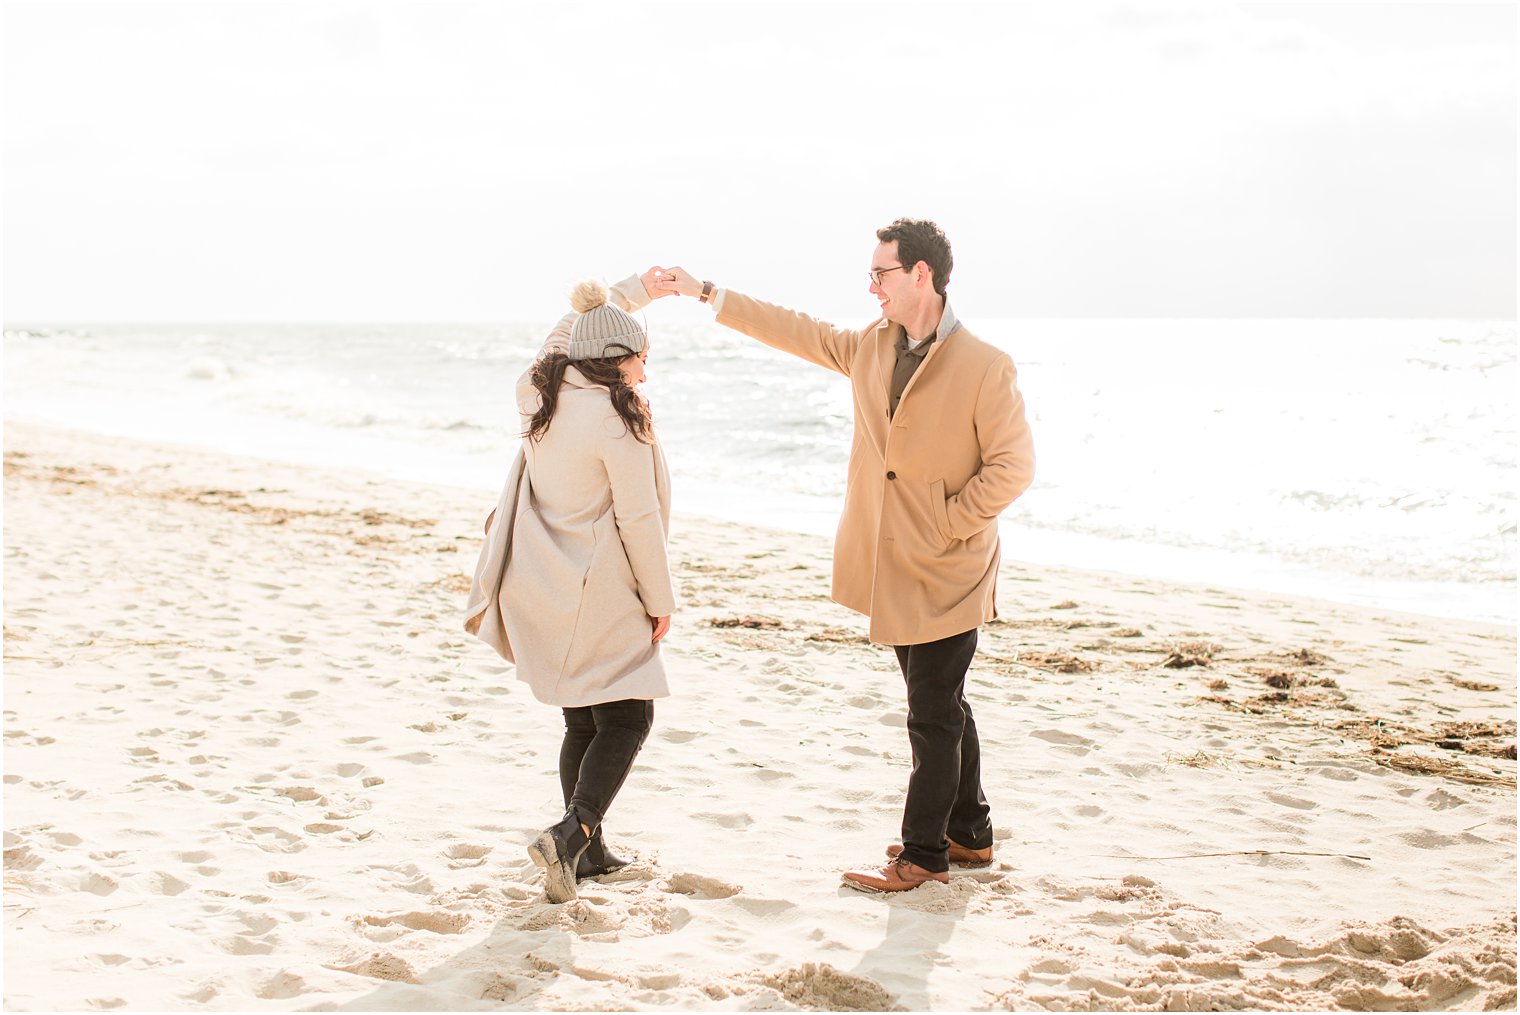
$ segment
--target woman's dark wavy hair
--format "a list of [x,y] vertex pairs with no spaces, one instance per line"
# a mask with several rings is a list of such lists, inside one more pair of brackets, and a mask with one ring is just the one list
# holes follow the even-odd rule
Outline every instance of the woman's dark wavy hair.
[[[637,391],[625,382],[619,364],[634,352],[628,350],[626,354],[594,359],[572,360],[562,352],[552,353],[535,362],[530,377],[531,382],[539,394],[540,404],[523,436],[535,441],[541,440],[552,422],[557,406],[557,401],[566,368],[573,365],[589,380],[608,389],[611,403],[629,433],[642,443],[650,444],[654,442],[651,413],[647,402]],[[614,349],[627,347],[610,346]]]

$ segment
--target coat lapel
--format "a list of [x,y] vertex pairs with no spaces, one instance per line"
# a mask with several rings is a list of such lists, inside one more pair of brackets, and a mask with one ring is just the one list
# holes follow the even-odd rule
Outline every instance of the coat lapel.
[[900,397],[897,411],[900,415],[904,410],[909,395],[920,378],[931,368],[931,364],[944,344],[944,340],[937,339],[930,347],[924,357],[923,361],[909,379]]
[[890,393],[890,387],[895,364],[896,325],[882,321],[871,340],[877,343],[876,350],[879,360],[875,377],[863,383],[862,388],[872,384],[871,389],[859,392],[857,396],[861,401],[868,437],[880,456],[885,459],[887,437],[891,424],[887,410]]
[[[929,369],[931,362],[944,344],[951,339],[961,327],[947,299],[943,310],[941,319],[936,331],[936,339],[930,347],[922,362],[909,380],[899,400],[898,413],[902,412],[908,396],[920,377]],[[889,367],[887,377],[890,385],[891,367]]]

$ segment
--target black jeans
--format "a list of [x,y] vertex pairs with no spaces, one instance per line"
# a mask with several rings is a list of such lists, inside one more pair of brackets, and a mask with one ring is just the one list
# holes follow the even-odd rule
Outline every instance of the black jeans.
[[574,807],[581,822],[596,832],[627,776],[652,726],[653,702],[649,700],[629,699],[563,709],[566,730],[560,753],[559,767],[563,796],[567,807]]
[[948,837],[963,847],[982,850],[993,844],[990,810],[981,788],[979,739],[971,708],[964,695],[965,678],[977,644],[977,629],[933,642],[895,648],[907,687],[908,711],[907,725],[913,761],[902,825],[903,858],[931,872],[947,872]]

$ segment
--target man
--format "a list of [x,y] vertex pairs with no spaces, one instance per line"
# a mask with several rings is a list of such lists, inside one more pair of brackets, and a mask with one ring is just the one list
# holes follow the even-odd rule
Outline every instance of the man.
[[1005,353],[975,337],[955,317],[946,297],[953,256],[943,232],[930,220],[901,219],[880,230],[870,269],[870,291],[880,302],[882,318],[864,329],[850,330],[704,282],[679,267],[665,270],[654,286],[713,304],[718,322],[851,379],[855,418],[845,503],[836,538],[832,590],[835,601],[870,618],[869,638],[895,648],[907,687],[909,736],[913,760],[902,827],[902,846],[889,846],[886,866],[843,874],[850,887],[887,892],[913,889],[927,881],[948,882],[949,865],[977,867],[992,863],[991,815],[981,788],[979,741],[964,686],[980,623],[996,618],[995,589],[999,558],[998,517],[1033,481],[1033,448],[1013,363]]

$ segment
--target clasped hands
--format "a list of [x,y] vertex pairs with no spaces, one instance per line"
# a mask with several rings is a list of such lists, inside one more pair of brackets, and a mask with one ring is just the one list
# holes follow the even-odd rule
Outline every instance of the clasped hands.
[[678,294],[696,298],[701,294],[703,283],[681,267],[667,267],[656,266],[650,268],[639,277],[651,300]]

